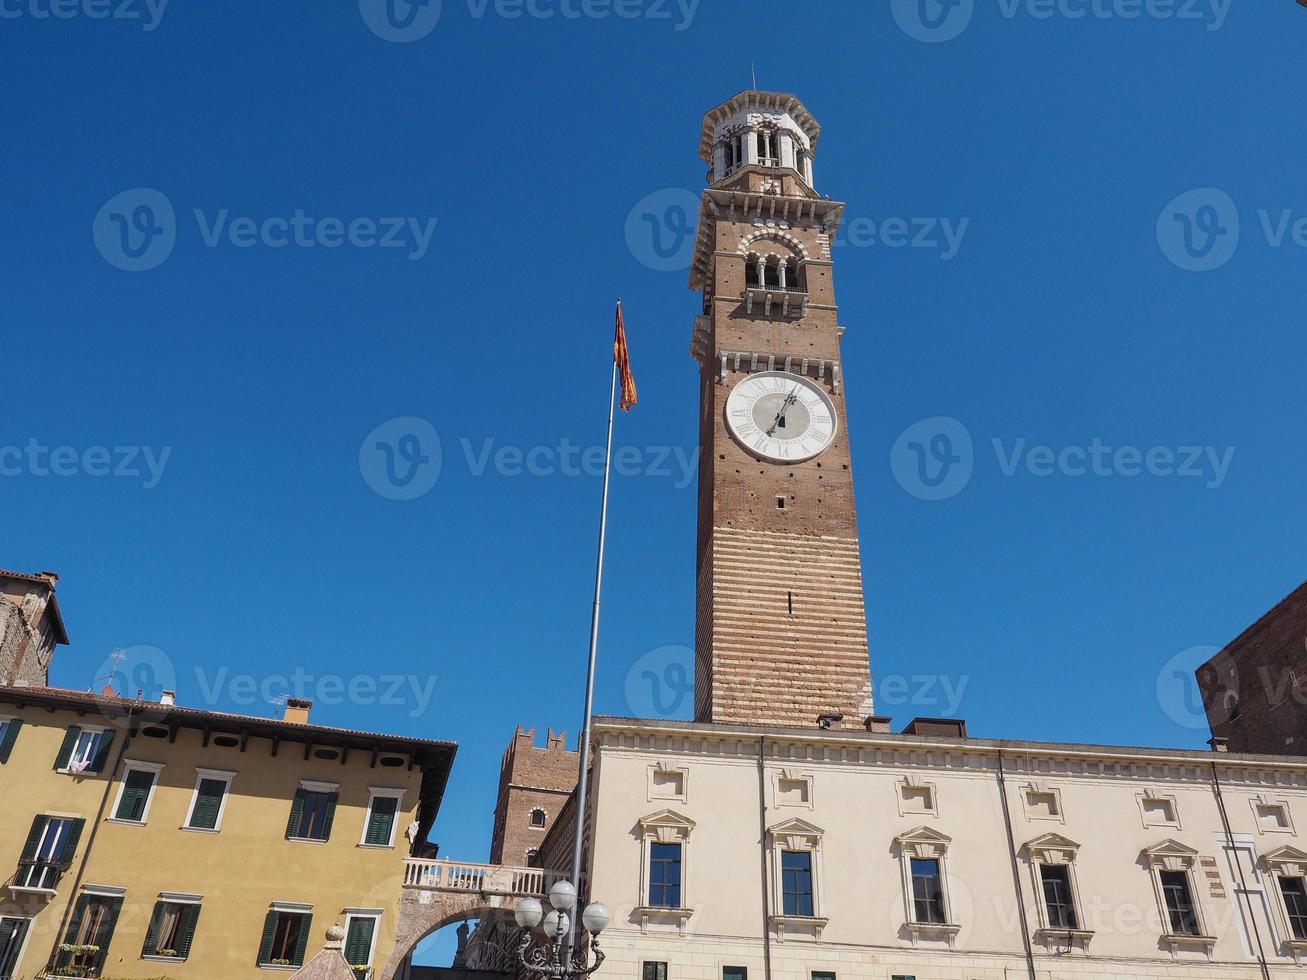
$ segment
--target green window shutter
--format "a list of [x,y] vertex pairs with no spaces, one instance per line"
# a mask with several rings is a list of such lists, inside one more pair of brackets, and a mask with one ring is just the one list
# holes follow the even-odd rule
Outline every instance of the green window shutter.
[[23,723],[21,719],[13,718],[5,724],[3,736],[0,740],[0,765],[8,762],[19,731]]
[[92,759],[87,771],[93,773],[102,773],[108,761],[110,750],[116,734],[113,730],[108,730],[101,735],[96,753]]
[[386,845],[390,843],[397,807],[397,800],[392,797],[376,797],[373,801],[373,806],[370,814],[365,842],[374,845]]
[[71,820],[71,827],[60,857],[60,862],[65,869],[70,868],[73,862],[79,842],[85,826],[85,820],[81,819]]
[[347,962],[352,966],[364,966],[368,964],[368,958],[371,950],[372,938],[376,920],[371,918],[351,918],[344,952]]
[[115,814],[116,819],[134,821],[138,822],[142,820],[149,794],[154,782],[155,775],[151,772],[139,770],[130,770],[126,777],[118,809]]
[[95,957],[95,968],[98,974],[102,969],[107,957],[109,948],[116,926],[123,902],[123,898],[113,898],[108,901],[106,914],[101,923],[101,927],[97,936],[93,938],[92,942],[100,947]]
[[335,814],[338,801],[339,793],[331,793],[327,800],[325,815],[322,831],[322,840],[326,841],[330,839]]
[[34,819],[22,853],[22,860],[31,860],[35,858],[42,835],[49,821],[48,817],[39,814]]
[[216,829],[222,803],[227,787],[225,781],[205,778],[201,780],[189,827],[201,829]]
[[89,896],[84,894],[79,897],[70,920],[64,942],[69,944],[74,942],[83,920],[90,900]]
[[311,913],[305,913],[301,915],[300,929],[292,962],[295,967],[303,966],[308,941],[310,936],[312,917]]
[[0,956],[0,976],[9,977],[14,973],[18,954],[22,950],[31,920],[25,919],[7,919],[0,922],[0,949],[9,949],[8,956]]
[[305,802],[306,792],[302,787],[297,790],[292,803],[286,834],[287,838],[299,836],[299,825]]
[[258,956],[258,963],[262,964],[270,962],[272,945],[279,917],[279,912],[270,909],[265,918],[265,923]]
[[156,955],[159,928],[165,911],[165,902],[157,902],[154,907],[153,913],[148,927],[145,941],[142,951],[142,956]]
[[54,764],[54,769],[59,770],[67,768],[77,741],[81,733],[81,728],[77,726],[70,726],[67,730]]
[[179,933],[177,943],[177,950],[178,956],[184,959],[189,957],[201,908],[200,904],[192,904],[185,907],[179,927]]

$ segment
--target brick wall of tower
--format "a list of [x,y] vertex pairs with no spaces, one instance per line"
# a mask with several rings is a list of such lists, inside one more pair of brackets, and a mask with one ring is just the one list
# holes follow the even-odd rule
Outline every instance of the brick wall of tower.
[[1271,754],[1307,755],[1307,583],[1303,584],[1197,670],[1199,688],[1213,736],[1227,738],[1229,751]]
[[[841,356],[828,226],[810,219],[786,221],[785,234],[804,248],[809,303],[802,318],[768,317],[745,311],[746,257],[739,251],[743,239],[760,231],[757,214],[735,212],[719,205],[702,219],[713,221],[714,256],[705,307],[710,317],[708,356],[702,365],[700,515],[697,549],[696,718],[705,721],[813,727],[822,713],[844,714],[847,724],[856,724],[872,710],[872,696],[843,376],[837,389],[828,374],[821,386],[835,406],[840,425],[831,445],[815,459],[789,465],[759,460],[732,438],[724,410],[733,387],[751,374],[748,366],[721,368],[720,351],[745,351],[792,356],[796,371],[803,358],[835,360]],[[757,174],[740,176],[742,188],[758,190]]]
[[[579,751],[567,749],[566,734],[548,731],[544,747],[535,745],[536,728],[525,730],[519,727],[502,758],[500,780],[491,845],[490,863],[526,866],[530,852],[539,852],[550,829],[554,826],[576,786],[578,778]],[[545,818],[542,827],[531,826],[531,813],[536,810],[543,811]]]
[[57,577],[50,573],[32,576],[0,572],[0,684],[15,686],[47,686],[49,677],[49,669],[57,641],[53,619],[54,588]]

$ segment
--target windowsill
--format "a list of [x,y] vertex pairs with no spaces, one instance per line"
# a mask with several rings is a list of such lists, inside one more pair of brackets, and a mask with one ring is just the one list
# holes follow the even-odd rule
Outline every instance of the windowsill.
[[52,898],[57,894],[56,890],[52,888],[45,888],[25,886],[10,885],[8,890],[28,894],[43,895]]
[[673,922],[677,924],[678,931],[683,937],[688,922],[694,913],[694,909],[686,907],[665,907],[641,906],[633,909],[633,915],[638,918],[642,934],[647,933],[650,921],[664,923]]
[[220,828],[205,828],[182,826],[179,830],[192,833],[215,835],[220,832]]
[[287,972],[299,970],[301,967],[290,964],[286,965],[261,963],[257,967],[267,970],[287,971]]
[[769,916],[768,922],[775,929],[778,942],[786,941],[786,932],[805,934],[810,933],[813,939],[820,940],[824,928],[829,920],[823,917],[776,914]]
[[1216,937],[1204,935],[1180,934],[1162,934],[1162,941],[1173,947],[1184,946],[1199,946],[1210,952],[1217,942]]
[[359,843],[357,847],[361,849],[389,851],[396,849],[394,844],[381,844]]
[[146,823],[144,820],[138,821],[114,817],[106,818],[106,823],[138,827],[145,827]]
[[931,923],[907,922],[904,927],[908,930],[914,943],[923,938],[938,941],[943,940],[951,946],[961,927],[958,923]]
[[295,837],[288,837],[287,840],[292,843],[310,844],[317,845],[325,845],[328,841],[324,839],[319,839]]
[[1094,934],[1093,930],[1048,927],[1036,929],[1035,934],[1036,941],[1046,944],[1052,944],[1060,942],[1087,944]]
[[154,954],[142,954],[141,959],[151,961],[173,963],[182,963],[186,962],[186,957],[171,957]]
[[101,775],[100,771],[87,769],[75,772],[66,768],[61,769],[57,769],[56,773],[75,777],[79,777]]

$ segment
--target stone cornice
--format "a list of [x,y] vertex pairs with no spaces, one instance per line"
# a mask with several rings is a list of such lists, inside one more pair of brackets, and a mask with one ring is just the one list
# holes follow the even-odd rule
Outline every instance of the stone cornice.
[[737,725],[603,717],[594,721],[595,744],[606,749],[735,760],[756,765],[761,739],[768,762],[824,763],[852,768],[873,767],[920,769],[986,776],[996,774],[1001,754],[1004,770],[1010,777],[1031,775],[1052,778],[1114,779],[1147,782],[1210,783],[1214,763],[1222,781],[1234,786],[1273,786],[1307,789],[1307,759],[1185,750],[906,735],[845,730],[764,729]]

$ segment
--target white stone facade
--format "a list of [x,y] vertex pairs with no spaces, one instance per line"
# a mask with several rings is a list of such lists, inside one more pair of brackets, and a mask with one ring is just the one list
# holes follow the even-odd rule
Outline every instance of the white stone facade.
[[[1295,830],[1307,820],[1307,760],[1193,752],[935,738],[847,731],[766,731],[737,726],[603,719],[595,727],[593,895],[610,904],[614,922],[603,938],[606,977],[643,979],[643,963],[667,963],[666,980],[730,980],[732,967],[746,967],[749,980],[814,980],[814,973],[833,973],[837,980],[1069,980],[1073,978],[1202,977],[1242,980],[1307,976],[1278,879],[1307,871],[1307,845]],[[680,844],[680,907],[660,909],[650,896],[652,842]],[[917,922],[911,882],[914,857],[939,862],[944,922]],[[809,855],[812,908],[787,916],[779,867],[785,851]],[[1043,865],[1052,865],[1072,896],[1074,929],[1060,925],[1040,886]],[[1175,929],[1163,891],[1182,878],[1194,904],[1192,928]]]

